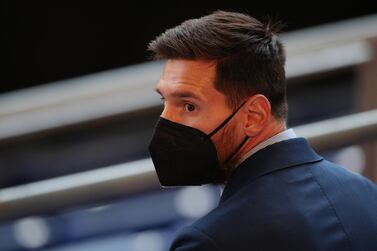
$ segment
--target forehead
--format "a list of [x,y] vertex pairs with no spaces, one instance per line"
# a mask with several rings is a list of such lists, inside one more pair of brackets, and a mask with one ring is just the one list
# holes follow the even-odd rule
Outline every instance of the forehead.
[[191,60],[167,60],[160,80],[158,84],[158,89],[185,88],[190,88],[204,91],[204,92],[214,88],[214,84],[216,69],[216,65],[213,61]]

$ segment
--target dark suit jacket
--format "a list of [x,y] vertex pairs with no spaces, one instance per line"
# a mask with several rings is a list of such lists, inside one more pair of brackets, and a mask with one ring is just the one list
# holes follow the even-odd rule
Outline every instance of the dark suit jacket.
[[370,181],[360,175],[356,174],[325,160],[315,153],[304,138],[295,138],[271,145],[259,151],[243,162],[236,170],[227,183],[218,206],[207,215],[181,231],[172,244],[171,250],[183,251],[222,250],[226,251],[279,250],[300,250],[304,251],[315,250],[343,251],[352,250],[360,250],[377,251],[377,187]]

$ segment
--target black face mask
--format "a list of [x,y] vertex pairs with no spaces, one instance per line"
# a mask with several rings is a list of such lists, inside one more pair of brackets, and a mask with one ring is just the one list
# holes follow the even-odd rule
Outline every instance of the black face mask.
[[[177,123],[171,121],[160,117],[156,125],[154,134],[149,146],[149,151],[157,173],[160,182],[162,186],[175,186],[198,185],[213,183],[219,183],[224,181],[227,173],[223,170],[220,167],[215,145],[211,139],[211,137],[224,127],[243,105],[245,101],[226,119],[215,129],[208,135],[197,129]],[[249,137],[245,138],[233,153],[227,159],[228,162],[238,151]]]

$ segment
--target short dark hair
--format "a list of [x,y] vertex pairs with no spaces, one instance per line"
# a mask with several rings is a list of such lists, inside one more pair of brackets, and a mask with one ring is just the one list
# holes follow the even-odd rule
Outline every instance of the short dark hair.
[[149,43],[148,50],[152,52],[152,59],[176,59],[199,60],[216,60],[216,71],[215,88],[226,96],[228,104],[233,108],[237,106],[248,97],[258,93],[267,97],[271,104],[272,114],[279,119],[286,120],[288,111],[286,96],[286,85],[284,65],[285,61],[285,51],[277,36],[280,27],[279,23],[273,24],[269,21],[265,24],[250,16],[242,13],[223,11],[216,11],[211,14],[195,19],[190,19],[175,27],[167,30]]

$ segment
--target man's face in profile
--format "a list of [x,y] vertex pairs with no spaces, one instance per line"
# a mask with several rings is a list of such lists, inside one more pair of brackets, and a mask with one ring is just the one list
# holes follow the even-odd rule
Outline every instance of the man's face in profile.
[[[160,80],[157,86],[157,92],[161,95],[164,102],[164,110],[160,116],[174,122],[198,129],[207,134],[211,133],[214,129],[220,125],[233,111],[226,101],[226,96],[222,93],[215,89],[216,63],[213,61],[191,60],[167,60]],[[236,145],[244,135],[242,133],[242,127],[243,123],[239,123],[242,117],[236,114],[233,119],[211,138],[215,145],[220,163],[224,162]]]

